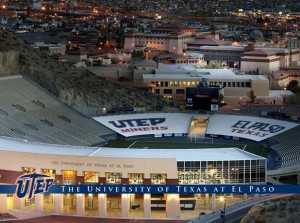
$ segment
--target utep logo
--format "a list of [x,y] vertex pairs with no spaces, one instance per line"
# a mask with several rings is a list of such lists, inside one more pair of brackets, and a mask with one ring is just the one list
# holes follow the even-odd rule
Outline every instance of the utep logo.
[[152,126],[156,126],[157,125],[165,122],[166,120],[166,118],[150,118],[146,119],[146,118],[144,119],[131,119],[125,120],[111,121],[109,122],[117,128],[134,127]]
[[15,194],[18,198],[22,198],[26,196],[28,193],[28,199],[32,199],[33,195],[45,192],[47,192],[49,188],[53,185],[54,181],[54,179],[50,176],[44,174],[30,173],[31,174],[26,174],[22,175],[17,178],[16,183],[17,185]]

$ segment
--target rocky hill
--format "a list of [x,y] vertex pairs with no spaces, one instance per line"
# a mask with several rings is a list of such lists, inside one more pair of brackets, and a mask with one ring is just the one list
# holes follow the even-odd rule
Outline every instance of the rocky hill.
[[160,97],[155,98],[151,93],[143,91],[137,89],[120,87],[108,82],[86,70],[77,68],[65,63],[59,63],[52,61],[48,55],[33,48],[22,40],[17,38],[12,34],[7,31],[0,29],[0,76],[15,75],[25,75],[43,87],[69,105],[79,107],[90,107],[108,108],[133,106],[136,107],[144,107],[148,110],[154,110],[155,102],[157,110],[170,110],[174,109],[169,103]]
[[300,199],[298,196],[297,198],[285,199],[279,199],[263,202],[265,203],[255,205],[242,220],[241,223],[294,223],[299,222],[300,210]]

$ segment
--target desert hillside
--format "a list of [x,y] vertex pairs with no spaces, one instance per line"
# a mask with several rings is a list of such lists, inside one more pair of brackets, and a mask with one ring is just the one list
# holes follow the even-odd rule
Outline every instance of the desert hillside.
[[103,108],[125,107],[129,106],[133,107],[144,107],[148,110],[154,110],[156,102],[156,110],[168,110],[173,108],[169,103],[159,97],[155,98],[151,93],[143,91],[137,89],[120,87],[104,80],[88,71],[84,69],[76,68],[68,64],[51,61],[50,57],[44,53],[32,48],[22,40],[17,38],[12,34],[5,30],[0,30],[0,76],[15,75],[24,75],[39,84],[50,92],[58,97],[64,102],[70,105],[78,107],[87,107],[87,106]]
[[299,222],[300,210],[300,198],[298,197],[299,198],[283,199],[279,199],[263,202],[265,203],[255,205],[242,220],[241,223],[295,223]]

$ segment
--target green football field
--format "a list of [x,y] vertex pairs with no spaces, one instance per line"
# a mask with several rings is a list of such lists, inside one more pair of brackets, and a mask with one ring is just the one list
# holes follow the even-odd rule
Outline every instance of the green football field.
[[192,142],[185,140],[180,141],[178,140],[174,141],[168,140],[155,140],[157,141],[151,140],[115,140],[110,142],[105,146],[115,148],[137,148],[158,149],[189,149],[194,148],[198,149],[213,148],[222,148],[235,147],[246,151],[252,153],[265,157],[267,157],[268,153],[268,149],[262,145],[258,145],[251,143],[247,144],[240,142],[216,143],[209,139],[204,142],[200,140],[195,142],[194,139]]

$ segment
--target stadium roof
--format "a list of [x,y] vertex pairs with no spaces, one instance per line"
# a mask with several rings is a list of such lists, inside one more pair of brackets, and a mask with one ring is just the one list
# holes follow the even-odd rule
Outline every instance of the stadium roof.
[[0,140],[0,151],[6,151],[19,152],[43,154],[60,155],[85,156],[96,157],[126,158],[174,158],[178,161],[206,161],[239,160],[243,160],[264,159],[264,158],[241,150],[236,148],[201,149],[136,149],[116,148],[98,147],[100,148],[92,147],[86,147],[66,146],[43,144],[33,143],[29,143],[25,141],[19,140],[13,140],[9,138],[1,137]]
[[93,154],[93,156],[110,157],[136,158],[174,158],[178,161],[210,161],[215,160],[213,161],[230,160],[245,160],[260,159],[264,159],[264,158],[241,150],[237,148],[228,148],[206,149],[171,149],[173,148],[167,149],[122,149],[106,148],[102,148]]

